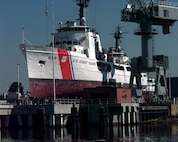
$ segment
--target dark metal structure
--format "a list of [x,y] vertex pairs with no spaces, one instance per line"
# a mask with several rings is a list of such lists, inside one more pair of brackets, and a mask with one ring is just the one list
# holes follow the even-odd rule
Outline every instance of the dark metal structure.
[[[137,58],[133,58],[132,61],[132,66],[134,67],[132,71],[131,78],[131,86],[133,86],[133,80],[134,76],[139,77],[140,72],[155,72],[155,76],[154,76],[156,83],[155,90],[155,94],[160,98],[163,100],[167,99],[168,95],[167,91],[166,74],[166,69],[168,69],[168,57],[163,55],[153,55],[154,44],[154,40],[153,39],[154,35],[158,34],[158,31],[154,28],[151,26],[155,25],[162,26],[163,34],[169,34],[171,33],[171,29],[173,25],[178,19],[178,4],[170,2],[166,0],[128,0],[128,3],[125,8],[121,10],[121,20],[127,22],[134,22],[139,24],[139,29],[135,30],[134,34],[139,35],[141,36],[142,48],[142,56]],[[140,79],[138,79],[137,82],[140,82]]]

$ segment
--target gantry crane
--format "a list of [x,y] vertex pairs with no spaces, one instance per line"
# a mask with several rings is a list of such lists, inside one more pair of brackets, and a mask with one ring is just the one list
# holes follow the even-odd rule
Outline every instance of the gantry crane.
[[140,79],[137,78],[141,77],[140,76],[140,72],[155,72],[155,92],[154,94],[163,100],[165,100],[168,96],[167,92],[166,73],[166,69],[168,69],[168,57],[163,55],[153,55],[154,42],[153,37],[154,35],[158,34],[158,31],[154,28],[151,26],[155,25],[162,26],[163,32],[163,34],[169,34],[171,33],[171,29],[173,25],[178,19],[178,4],[170,2],[166,0],[129,0],[126,2],[128,2],[125,8],[121,10],[121,20],[127,22],[134,22],[139,24],[139,29],[135,30],[134,34],[139,35],[141,36],[142,46],[142,55],[143,56],[134,58],[131,60],[133,68],[131,75],[130,84],[131,88],[133,85],[133,80],[134,76],[138,79],[137,83],[140,84]]

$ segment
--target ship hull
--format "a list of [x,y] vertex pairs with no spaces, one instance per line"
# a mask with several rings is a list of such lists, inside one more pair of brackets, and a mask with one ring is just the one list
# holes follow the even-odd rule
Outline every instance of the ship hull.
[[[51,48],[44,47],[40,46],[34,46],[21,44],[20,47],[24,55],[26,60],[28,73],[30,92],[30,96],[35,97],[53,97],[54,91],[54,85],[55,87],[55,93],[57,98],[62,97],[82,97],[85,88],[89,88],[98,86],[102,86],[102,82],[105,82],[111,79],[111,74],[112,70],[108,71],[105,74],[102,70],[102,65],[111,65],[106,62],[100,61],[95,59],[91,59],[86,56],[77,54],[66,50],[59,49],[59,48],[55,49],[53,53],[51,52]],[[115,72],[112,78],[114,79],[117,85],[122,85],[122,87],[127,88],[130,80],[130,71],[126,70],[131,66],[127,65],[122,65],[123,68],[121,70],[116,68],[114,71]],[[54,63],[52,59],[50,58],[54,58]],[[54,78],[55,80],[55,86],[54,83]],[[53,69],[53,64],[55,65]]]
[[31,97],[53,97],[54,95],[54,90],[55,88],[55,93],[57,98],[64,97],[68,97],[73,98],[78,97],[82,97],[84,89],[84,88],[88,88],[92,87],[101,86],[102,84],[101,82],[89,81],[85,81],[67,80],[55,80],[55,84],[54,86],[53,79],[29,79],[30,87],[30,91]]
[[[55,90],[56,98],[62,98],[60,97],[68,98],[66,97],[75,98],[83,97],[84,92],[84,88],[92,88],[102,86],[102,82],[93,81],[69,80],[56,80],[55,78],[55,85],[53,79],[29,79],[30,87],[30,91],[31,97],[41,97],[39,98],[48,97],[54,97],[54,88]],[[128,88],[129,86],[129,84],[123,84],[123,88]],[[118,86],[117,82],[115,85],[116,86]]]

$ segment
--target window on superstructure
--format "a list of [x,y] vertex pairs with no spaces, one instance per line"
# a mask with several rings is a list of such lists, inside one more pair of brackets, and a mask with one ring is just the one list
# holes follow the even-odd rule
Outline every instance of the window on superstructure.
[[77,28],[65,28],[62,30],[59,31],[85,31],[85,28],[75,27]]
[[123,70],[124,72],[124,67],[123,66],[119,66],[119,70]]
[[84,55],[85,53],[88,58],[88,50],[86,49],[84,49]]
[[70,45],[72,44],[72,41],[67,41],[67,44]]
[[131,71],[131,67],[126,67],[127,71]]
[[67,42],[65,41],[63,41],[64,46]]
[[80,41],[76,40],[73,40],[73,45],[80,45]]
[[115,66],[115,69],[124,71],[124,67],[122,66]]
[[120,60],[119,59],[115,59],[116,64],[117,63],[120,63]]

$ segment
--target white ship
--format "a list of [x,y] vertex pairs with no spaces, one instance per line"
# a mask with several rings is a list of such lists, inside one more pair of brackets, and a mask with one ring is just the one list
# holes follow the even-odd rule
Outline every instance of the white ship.
[[[23,44],[20,45],[21,50],[25,56],[27,64],[30,92],[32,97],[52,97],[54,92],[54,80],[55,82],[55,89],[56,97],[77,97],[82,96],[83,90],[84,88],[100,86],[103,84],[107,84],[110,80],[115,80],[116,86],[120,86],[124,88],[128,88],[130,80],[131,68],[128,57],[118,43],[116,42],[116,47],[110,49],[106,52],[103,50],[99,34],[93,29],[89,28],[86,24],[84,15],[83,11],[88,5],[89,1],[85,0],[86,1],[81,0],[77,3],[80,7],[80,12],[79,25],[75,22],[71,21],[67,21],[65,26],[61,24],[54,35],[54,41],[48,46],[38,46]],[[141,83],[144,89],[146,87],[148,78],[146,73],[142,73]],[[122,33],[118,30],[115,35],[116,41],[119,40]]]

